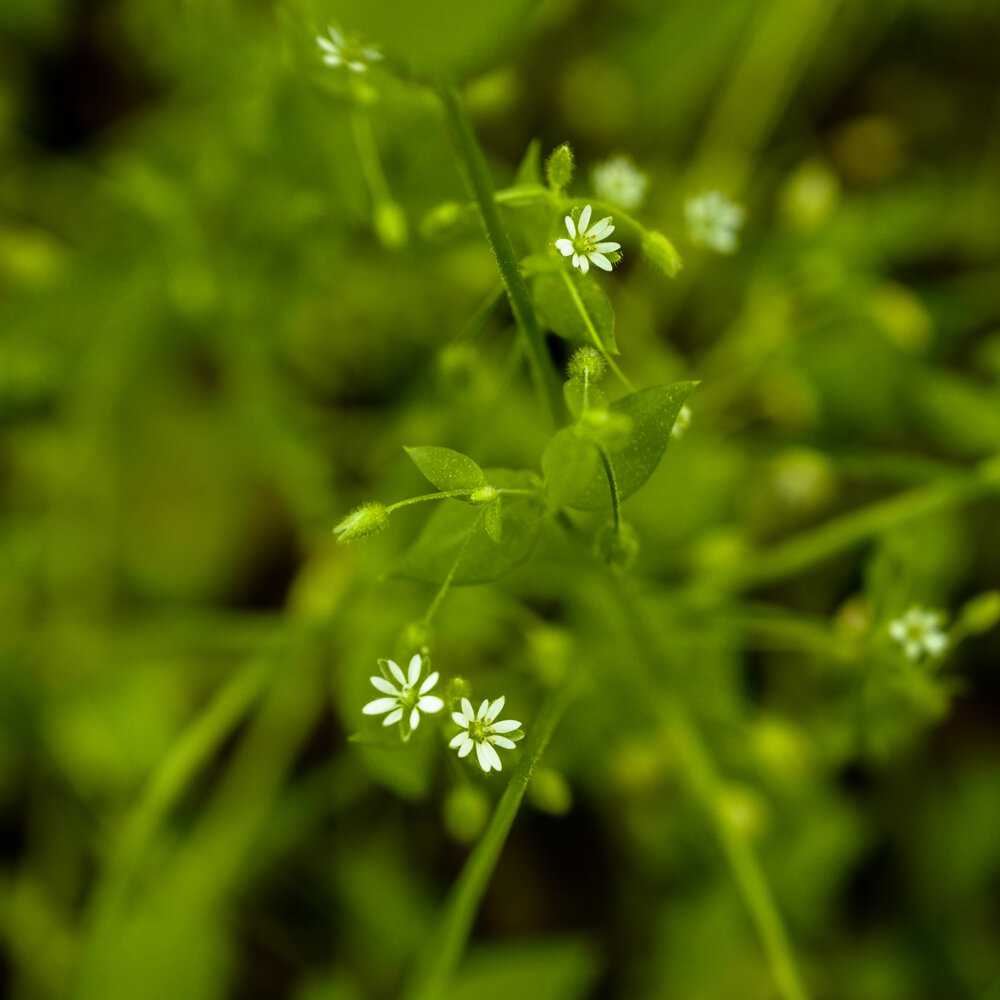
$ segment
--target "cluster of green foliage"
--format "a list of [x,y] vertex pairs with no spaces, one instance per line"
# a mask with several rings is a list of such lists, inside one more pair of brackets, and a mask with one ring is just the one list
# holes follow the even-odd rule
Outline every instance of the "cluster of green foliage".
[[[0,16],[0,992],[16,1000],[443,997],[933,1000],[1000,997],[998,659],[1000,655],[1000,158],[995,101],[999,25],[990,0],[835,0],[566,2],[343,0],[5,0]],[[361,714],[379,658],[403,661],[416,650],[432,656],[448,707],[406,738]],[[466,692],[505,699],[528,735],[489,776],[449,750],[452,702]],[[739,252],[716,255],[685,236],[684,201],[715,189],[747,207]],[[615,223],[615,271],[579,274],[552,244],[585,204]],[[592,169],[626,150],[651,181],[641,210],[600,203]],[[940,611],[945,648],[911,658],[889,629],[915,606]],[[324,64],[316,39],[331,23],[382,52],[363,73]],[[692,424],[671,440],[685,404]]]

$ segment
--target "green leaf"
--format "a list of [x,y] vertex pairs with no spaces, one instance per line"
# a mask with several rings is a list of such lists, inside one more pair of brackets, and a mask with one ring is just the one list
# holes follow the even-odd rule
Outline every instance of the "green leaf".
[[542,185],[541,153],[541,139],[535,138],[530,143],[515,174],[514,186]]
[[406,452],[426,478],[441,491],[463,490],[467,489],[471,491],[487,483],[483,471],[477,463],[466,455],[445,447],[426,446],[424,447],[406,447]]
[[578,418],[583,411],[585,396],[588,409],[603,409],[608,407],[608,400],[606,395],[594,380],[589,380],[585,388],[584,378],[572,378],[564,383],[563,392],[568,409],[574,418]]
[[[677,415],[697,383],[680,382],[669,385],[654,386],[625,396],[611,404],[610,411],[627,417],[632,421],[632,431],[623,442],[606,446],[622,499],[637,491],[648,479],[658,465],[667,446]],[[611,507],[611,500],[607,478],[594,443],[583,435],[575,425],[559,430],[549,443],[542,460],[547,492],[551,505],[593,510]]]
[[[486,532],[485,519],[490,510],[446,500],[440,503],[414,543],[393,569],[394,576],[436,583],[442,582],[458,562],[452,582],[456,585],[483,583],[497,579],[525,561],[535,548],[544,516],[544,506],[540,497],[517,494],[504,497],[502,512],[503,522],[502,539],[497,543]],[[537,477],[528,472],[491,468],[485,472],[495,488],[538,489]]]
[[608,354],[619,354],[614,331],[614,313],[610,300],[592,277],[570,274],[564,266],[557,273],[540,275],[534,282],[534,299],[544,324],[555,333],[569,340],[598,346]]

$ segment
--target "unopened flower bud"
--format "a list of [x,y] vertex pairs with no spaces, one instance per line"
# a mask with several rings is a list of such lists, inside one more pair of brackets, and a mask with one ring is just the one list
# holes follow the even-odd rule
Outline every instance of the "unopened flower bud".
[[478,786],[471,784],[462,784],[452,789],[445,799],[443,806],[443,822],[450,836],[459,843],[468,844],[476,840],[486,826],[490,812],[490,801],[485,792]]
[[567,373],[570,379],[586,379],[591,383],[595,383],[601,380],[607,371],[607,362],[602,353],[595,348],[587,346],[579,348],[571,357],[567,366]]
[[385,506],[377,502],[367,502],[351,511],[333,530],[339,541],[344,542],[354,541],[371,536],[383,530],[388,525],[389,513]]
[[386,200],[378,203],[374,210],[373,225],[376,235],[384,247],[391,249],[398,249],[406,245],[408,232],[407,219],[401,207],[394,201]]
[[477,505],[482,505],[489,504],[495,501],[498,495],[497,491],[493,486],[486,484],[475,489],[470,495],[470,503]]
[[568,143],[563,143],[554,150],[547,160],[545,166],[546,179],[551,189],[555,191],[562,191],[567,187],[572,179],[574,171],[574,158],[572,149]]
[[673,244],[661,233],[657,231],[648,231],[643,235],[641,246],[642,251],[648,260],[669,277],[674,277],[682,267],[682,259]]

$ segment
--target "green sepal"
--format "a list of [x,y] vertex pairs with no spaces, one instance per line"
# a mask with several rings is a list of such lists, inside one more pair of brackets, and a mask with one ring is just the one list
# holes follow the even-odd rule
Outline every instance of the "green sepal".
[[484,528],[489,538],[495,543],[499,545],[502,541],[502,502],[499,498],[489,505],[484,512]]

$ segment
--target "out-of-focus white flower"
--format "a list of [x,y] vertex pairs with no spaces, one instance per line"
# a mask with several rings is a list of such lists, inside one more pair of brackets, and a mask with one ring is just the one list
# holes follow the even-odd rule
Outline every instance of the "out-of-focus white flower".
[[387,714],[382,725],[389,726],[406,718],[408,728],[405,737],[420,724],[420,712],[433,713],[440,711],[444,704],[441,699],[428,693],[436,684],[440,674],[433,672],[418,686],[422,669],[422,657],[418,653],[412,657],[406,676],[394,660],[379,660],[397,682],[398,687],[384,676],[372,676],[370,680],[373,686],[385,696],[371,701],[363,707],[362,712],[367,715]]
[[904,654],[913,661],[919,661],[924,655],[935,656],[939,655],[947,648],[949,641],[947,634],[942,630],[943,618],[941,613],[924,609],[918,606],[912,606],[901,617],[891,622],[888,627],[889,634],[902,647]]
[[450,741],[449,746],[457,751],[459,757],[465,757],[475,748],[479,765],[486,774],[492,769],[502,770],[501,760],[495,748],[514,749],[516,740],[504,735],[520,730],[520,722],[515,720],[496,720],[506,700],[503,696],[492,702],[484,700],[476,714],[468,698],[463,698],[461,702],[462,711],[452,713],[453,720],[461,727],[461,731]]
[[561,238],[554,243],[564,257],[572,256],[572,264],[586,275],[591,262],[605,271],[612,271],[612,262],[605,254],[621,250],[618,242],[601,242],[614,231],[610,216],[598,221],[588,231],[592,210],[589,204],[581,211],[577,224],[570,215],[565,217],[565,222],[570,238]]
[[708,247],[720,253],[728,254],[734,252],[738,246],[737,234],[745,219],[745,209],[729,200],[726,195],[716,189],[698,195],[687,200],[684,207],[689,236],[693,243]]
[[671,437],[674,439],[680,439],[684,434],[690,425],[692,417],[692,410],[685,404],[678,413],[671,431]]
[[636,167],[631,158],[623,155],[617,155],[595,166],[592,170],[592,179],[595,191],[600,198],[618,205],[628,210],[638,208],[644,200],[648,184],[648,177]]
[[328,24],[329,39],[323,36],[316,36],[316,42],[323,51],[323,62],[327,65],[333,67],[345,66],[351,71],[357,73],[366,72],[369,63],[381,60],[383,55],[376,47],[364,45],[355,38],[345,35],[339,28]]

